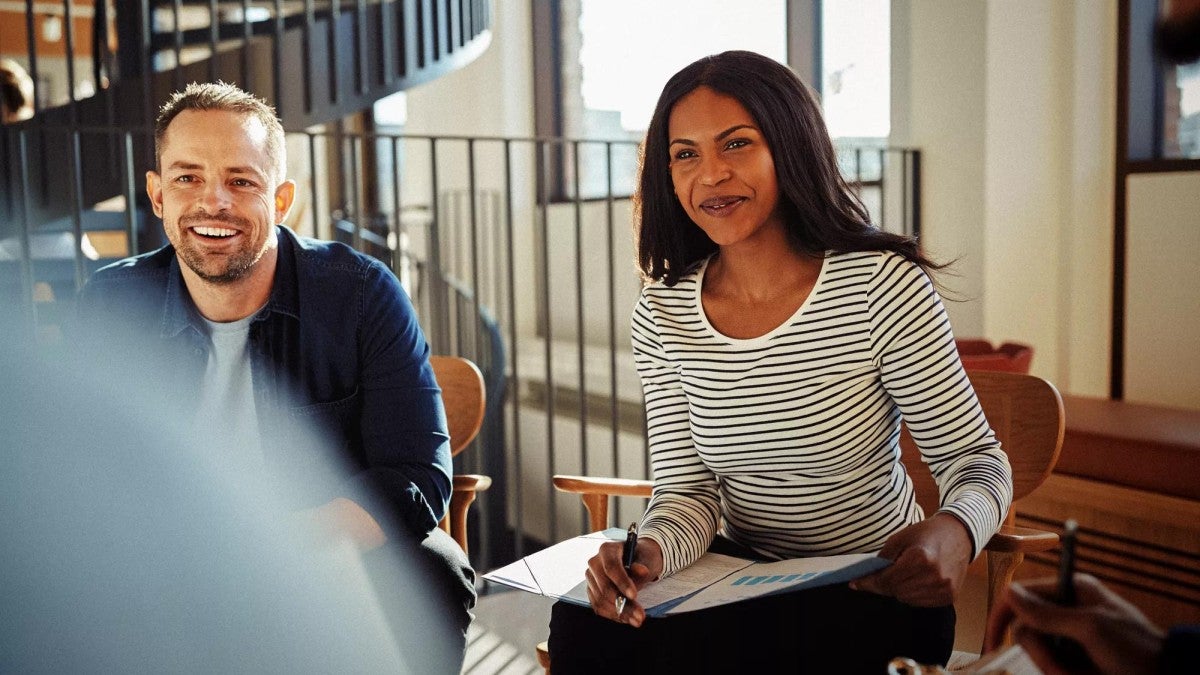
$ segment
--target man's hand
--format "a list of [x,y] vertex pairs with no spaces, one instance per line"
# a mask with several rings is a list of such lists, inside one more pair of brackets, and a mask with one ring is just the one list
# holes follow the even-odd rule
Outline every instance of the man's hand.
[[852,582],[851,588],[895,597],[902,602],[913,606],[934,607],[952,604],[962,583],[973,552],[970,536],[964,524],[955,517],[946,513],[937,513],[925,520],[909,526],[892,535],[878,554],[892,561],[890,566],[876,573]]
[[[645,618],[644,608],[636,602],[637,590],[661,574],[663,567],[662,550],[655,540],[639,537],[633,563],[627,575],[622,563],[622,542],[607,542],[602,544],[597,554],[589,560],[586,576],[588,597],[594,612],[600,616],[637,627],[641,625]],[[619,595],[627,599],[622,612],[618,615],[615,604]]]
[[1150,622],[1138,609],[1089,575],[1078,573],[1075,577],[1076,605],[1072,607],[1057,606],[1052,600],[1057,593],[1057,580],[1052,578],[1011,584],[994,609],[989,620],[985,643],[990,649],[999,646],[1006,630],[1011,627],[1014,639],[1046,675],[1060,675],[1069,672],[1056,661],[1046,636],[1063,636],[1078,642],[1099,673],[1108,674],[1148,675],[1157,671],[1157,660],[1164,644],[1164,633]]
[[301,512],[303,518],[309,520],[320,537],[327,541],[343,539],[350,541],[361,551],[369,551],[381,546],[386,542],[387,537],[375,519],[358,504],[350,499],[338,497],[323,505]]

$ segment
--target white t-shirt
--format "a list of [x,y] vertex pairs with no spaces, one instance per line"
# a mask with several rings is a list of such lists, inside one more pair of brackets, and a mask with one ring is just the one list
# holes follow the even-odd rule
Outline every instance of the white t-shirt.
[[258,312],[237,321],[223,323],[204,320],[209,332],[210,349],[201,387],[201,393],[195,418],[196,430],[200,437],[210,439],[216,457],[227,466],[245,469],[261,475],[265,464],[260,440],[258,420],[254,395],[248,337],[251,324]]

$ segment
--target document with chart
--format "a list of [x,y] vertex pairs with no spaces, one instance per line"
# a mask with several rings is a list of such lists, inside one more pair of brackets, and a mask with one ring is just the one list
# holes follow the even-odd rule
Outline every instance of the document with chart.
[[[776,593],[794,592],[802,589],[847,582],[885,568],[890,562],[873,554],[855,554],[801,558],[770,562],[757,562],[719,554],[707,553],[692,565],[671,576],[649,584],[640,590],[637,599],[649,616],[661,616],[697,610]],[[605,541],[625,539],[625,530],[611,529],[569,539],[484,575],[487,580],[587,607],[585,572],[588,561]]]

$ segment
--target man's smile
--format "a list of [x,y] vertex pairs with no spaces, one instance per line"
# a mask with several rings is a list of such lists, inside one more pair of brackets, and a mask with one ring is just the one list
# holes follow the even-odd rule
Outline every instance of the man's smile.
[[192,227],[192,231],[205,237],[214,238],[224,238],[236,235],[239,231],[228,228],[204,226]]

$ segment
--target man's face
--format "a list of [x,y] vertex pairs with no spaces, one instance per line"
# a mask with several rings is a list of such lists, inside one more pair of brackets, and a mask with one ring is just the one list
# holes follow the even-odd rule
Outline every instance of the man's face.
[[268,252],[274,262],[274,225],[284,219],[294,197],[294,182],[286,181],[276,185],[275,164],[267,151],[268,130],[254,116],[224,111],[185,110],[173,119],[167,128],[160,156],[161,175],[153,171],[147,172],[147,188],[155,213],[163,220],[165,232],[182,263],[203,281],[216,284],[228,284],[250,277]]

